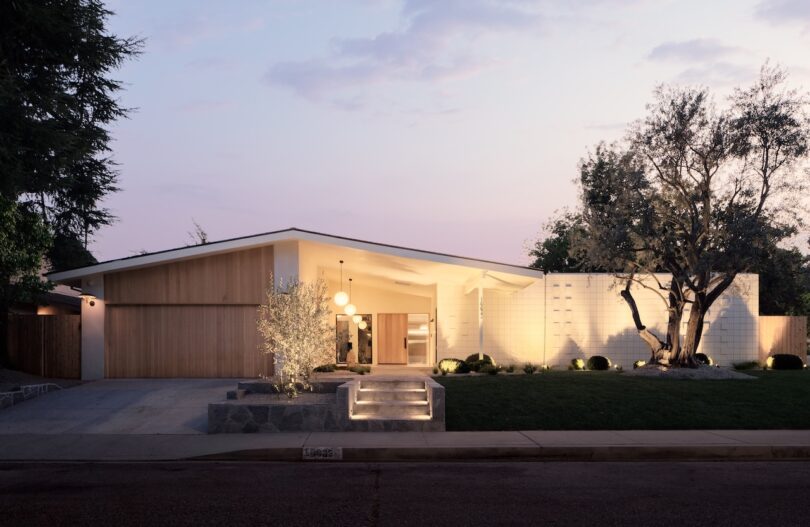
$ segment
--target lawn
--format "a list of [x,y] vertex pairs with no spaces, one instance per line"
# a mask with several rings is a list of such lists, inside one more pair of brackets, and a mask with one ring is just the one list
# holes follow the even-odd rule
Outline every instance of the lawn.
[[746,371],[759,379],[753,380],[694,381],[630,377],[614,372],[548,372],[534,375],[455,377],[451,375],[436,378],[446,389],[446,430],[558,430],[631,429],[810,429],[810,371],[799,371]]

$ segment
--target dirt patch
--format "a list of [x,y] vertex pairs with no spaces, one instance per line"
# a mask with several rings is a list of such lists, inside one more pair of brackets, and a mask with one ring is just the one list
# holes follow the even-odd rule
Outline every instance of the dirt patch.
[[647,365],[642,367],[625,372],[624,375],[631,376],[660,378],[675,379],[698,380],[754,380],[757,378],[731,369],[709,366],[701,366],[697,368],[670,368],[659,365]]

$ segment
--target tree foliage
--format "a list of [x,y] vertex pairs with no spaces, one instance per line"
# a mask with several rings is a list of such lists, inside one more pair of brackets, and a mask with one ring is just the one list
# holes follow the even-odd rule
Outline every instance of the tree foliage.
[[[731,286],[737,274],[755,270],[778,242],[795,233],[800,222],[801,198],[807,176],[805,169],[810,131],[806,114],[806,100],[801,94],[785,88],[785,72],[766,65],[753,87],[735,90],[726,109],[717,109],[706,88],[659,87],[645,119],[635,124],[624,143],[600,146],[581,163],[582,217],[588,229],[588,259],[605,268],[618,270],[625,286],[622,294],[631,309],[638,330],[655,355],[663,351],[671,362],[685,366],[696,366],[694,357],[701,340],[705,315],[717,298]],[[631,293],[632,286],[649,288],[659,295],[670,317],[665,340],[645,328]],[[681,345],[680,328],[686,309],[689,313],[685,339]],[[661,282],[655,271],[666,271],[672,280]]]
[[546,272],[593,272],[601,270],[590,264],[585,253],[578,249],[587,235],[587,230],[580,214],[564,211],[547,222],[544,227],[545,236],[535,242],[534,246],[529,252],[529,256],[535,259],[530,266]]
[[275,368],[274,379],[277,386],[291,397],[296,396],[300,390],[310,388],[309,377],[316,366],[334,361],[334,334],[328,318],[330,314],[326,283],[320,279],[310,284],[294,279],[277,284],[271,279],[266,296],[266,303],[258,307],[258,328],[261,352],[273,354]]
[[0,3],[0,179],[0,193],[8,200],[19,202],[37,213],[59,241],[72,239],[80,242],[52,259],[60,265],[73,266],[74,261],[64,261],[76,253],[77,261],[83,263],[89,259],[86,249],[89,238],[99,229],[112,221],[112,215],[99,204],[106,195],[117,190],[115,165],[110,156],[108,125],[127,114],[115,95],[122,89],[122,82],[110,78],[110,73],[139,51],[140,41],[133,38],[120,38],[106,31],[106,21],[111,14],[99,0],[12,0]]

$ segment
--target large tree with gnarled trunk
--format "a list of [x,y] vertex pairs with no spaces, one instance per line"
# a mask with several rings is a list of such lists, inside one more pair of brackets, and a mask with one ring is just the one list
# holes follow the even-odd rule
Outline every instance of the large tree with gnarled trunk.
[[[624,286],[621,294],[628,304],[640,336],[649,344],[654,359],[667,358],[673,365],[694,366],[708,308],[733,284],[736,275],[755,269],[776,243],[795,233],[800,224],[801,200],[808,174],[806,166],[810,133],[804,95],[786,88],[784,71],[765,65],[753,87],[735,90],[724,109],[720,110],[714,104],[707,89],[658,88],[646,118],[634,125],[625,143],[599,146],[581,165],[582,215],[589,231],[583,242],[589,259],[605,269],[615,269]],[[632,293],[634,287],[651,289],[659,295],[668,313],[668,332],[662,337],[646,329]],[[685,336],[681,336],[682,320],[688,310],[688,321]],[[671,278],[663,281],[655,273],[666,272]]]

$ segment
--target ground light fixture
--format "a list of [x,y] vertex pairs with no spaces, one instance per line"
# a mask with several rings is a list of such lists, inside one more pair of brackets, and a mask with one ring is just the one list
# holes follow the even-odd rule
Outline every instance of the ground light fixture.
[[340,291],[336,293],[334,297],[334,301],[337,306],[342,307],[347,305],[349,301],[349,295],[343,291],[343,277],[342,273],[344,260],[340,260]]
[[348,278],[349,284],[348,304],[345,305],[344,309],[344,313],[349,316],[353,316],[357,313],[357,309],[355,305],[351,303],[351,296],[352,278]]

